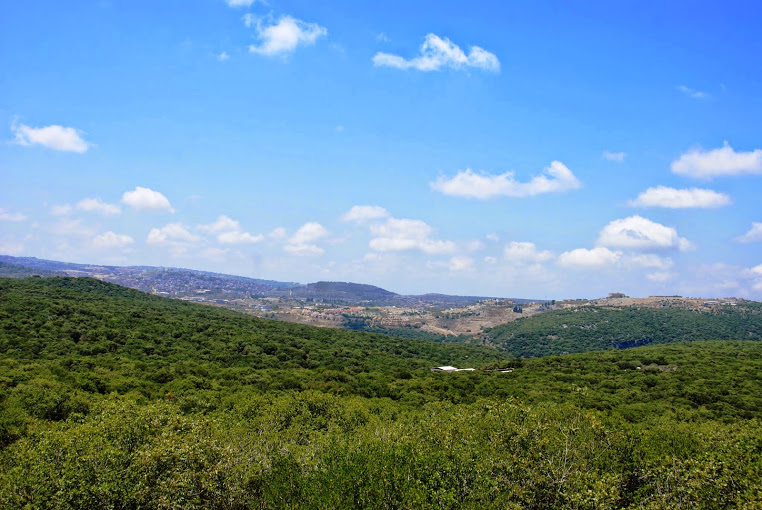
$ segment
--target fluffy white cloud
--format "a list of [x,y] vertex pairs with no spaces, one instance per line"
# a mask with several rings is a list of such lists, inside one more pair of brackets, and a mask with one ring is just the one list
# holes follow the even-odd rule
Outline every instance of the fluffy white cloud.
[[668,257],[663,257],[653,254],[631,254],[623,260],[626,265],[636,265],[641,267],[658,269],[662,270],[666,270],[672,267],[673,263],[672,259]]
[[0,239],[0,254],[5,254],[14,256],[19,255],[23,252],[24,248],[23,243],[11,242],[7,242]]
[[490,256],[486,256],[485,258],[484,256],[484,261],[489,264],[493,264],[497,263],[498,259],[496,257]]
[[676,88],[684,94],[694,99],[707,99],[710,97],[707,93],[690,88],[684,85],[681,85]]
[[533,242],[512,242],[504,248],[504,255],[506,259],[512,262],[541,262],[551,259],[553,256],[550,251],[544,250],[539,252]]
[[678,249],[682,251],[692,248],[692,244],[687,239],[679,237],[676,230],[636,215],[626,218],[612,221],[601,230],[598,241],[598,246],[621,249],[641,251]]
[[233,7],[248,7],[260,0],[225,0],[228,6]]
[[317,222],[308,222],[301,226],[289,239],[289,243],[294,245],[311,243],[325,237],[330,232]]
[[685,189],[679,189],[663,186],[650,187],[639,195],[636,199],[629,202],[629,205],[636,207],[653,207],[678,208],[717,208],[732,204],[730,197],[726,194],[716,192],[712,190],[695,188]]
[[200,241],[200,237],[191,233],[181,223],[170,223],[161,228],[153,228],[149,233],[146,242],[150,244],[163,245],[174,245],[188,243],[192,243]]
[[433,230],[430,226],[421,220],[389,218],[383,223],[370,226],[371,233],[374,237],[369,244],[373,250],[382,252],[393,251],[419,250],[429,254],[447,253],[455,250],[455,244],[451,241],[436,240],[431,238]]
[[313,243],[329,234],[328,230],[320,224],[316,222],[308,222],[303,225],[288,239],[288,243],[284,247],[285,251],[294,255],[305,256],[315,256],[323,254],[325,250]]
[[270,238],[278,240],[278,239],[282,239],[286,237],[286,232],[285,228],[281,227],[280,227],[273,229],[268,235]]
[[83,224],[81,220],[77,219],[62,218],[52,226],[50,230],[52,234],[62,236],[91,237],[95,235],[95,231],[90,227]]
[[294,245],[289,244],[284,246],[284,251],[285,251],[293,255],[302,256],[318,256],[324,254],[324,249],[316,245],[312,244],[308,244]]
[[621,254],[610,250],[604,247],[596,247],[598,248],[588,249],[581,248],[562,253],[558,258],[558,264],[564,267],[595,268],[614,264],[619,261]]
[[229,249],[224,249],[212,247],[207,247],[199,252],[199,255],[204,258],[218,262],[223,261],[228,253]]
[[455,256],[446,261],[428,262],[427,265],[430,268],[445,268],[450,271],[454,272],[463,271],[473,271],[474,267],[474,262],[472,258],[465,256]]
[[495,55],[477,46],[472,46],[468,55],[458,46],[453,43],[447,38],[442,38],[430,32],[426,36],[420,50],[420,55],[411,59],[406,59],[397,55],[381,52],[377,53],[373,58],[374,66],[383,66],[401,69],[416,69],[422,71],[435,71],[445,67],[456,69],[462,69],[470,67],[496,72],[500,71],[500,62]]
[[168,199],[161,192],[138,186],[133,191],[125,192],[122,197],[121,202],[131,206],[136,209],[142,211],[168,212],[175,213]]
[[121,208],[117,205],[105,203],[99,198],[86,198],[77,203],[76,208],[83,211],[90,212],[94,212],[105,216],[112,215],[116,215],[121,213]]
[[452,271],[462,271],[473,270],[474,262],[472,258],[465,256],[456,256],[448,259],[447,265],[448,269]]
[[559,161],[553,161],[549,167],[545,169],[546,175],[540,175],[533,178],[528,182],[520,182],[515,179],[513,171],[498,175],[482,174],[476,173],[469,169],[460,172],[451,179],[440,177],[434,182],[429,184],[432,188],[445,194],[470,198],[487,199],[499,196],[518,197],[524,197],[553,192],[562,192],[579,188],[581,184],[571,171]]
[[250,16],[245,18],[247,26],[254,25],[261,43],[257,45],[249,45],[250,52],[268,56],[282,55],[294,52],[299,45],[313,45],[318,38],[327,35],[327,29],[315,23],[306,23],[287,15],[281,17],[274,23],[268,24],[261,19],[257,19]]
[[762,242],[762,222],[753,222],[750,230],[741,236],[735,238],[736,241],[743,243]]
[[237,221],[232,219],[225,215],[220,215],[214,223],[203,225],[198,225],[197,228],[201,231],[215,234],[230,231],[240,231],[240,223]]
[[762,149],[746,152],[736,152],[726,141],[722,148],[705,151],[701,149],[696,149],[682,154],[680,158],[671,164],[672,172],[678,174],[695,178],[708,179],[720,176],[729,176],[749,174],[762,174]]
[[25,220],[26,216],[22,214],[17,212],[13,213],[0,208],[0,221],[19,222]]
[[238,231],[222,232],[217,237],[218,241],[223,244],[239,244],[256,243],[261,241],[265,238],[262,234],[254,235],[247,232]]
[[117,234],[111,231],[108,231],[93,238],[92,243],[95,248],[110,248],[123,247],[134,243],[133,237],[126,235]]
[[64,204],[60,205],[53,205],[50,210],[50,213],[55,216],[63,216],[67,215],[71,213],[73,209],[70,204]]
[[602,155],[603,158],[609,161],[619,162],[619,163],[623,162],[626,156],[626,152],[616,152],[604,151]]
[[14,143],[24,146],[39,145],[53,150],[69,152],[84,153],[87,151],[90,145],[81,138],[79,131],[71,127],[65,127],[58,125],[54,125],[38,128],[34,128],[21,124],[15,124],[11,126],[15,136]]
[[385,208],[378,206],[353,206],[350,210],[341,217],[342,221],[349,222],[347,221],[361,222],[369,220],[380,219],[386,218],[390,216],[389,212]]
[[255,235],[242,231],[241,227],[239,222],[225,215],[220,215],[214,223],[203,225],[198,225],[197,229],[201,231],[216,234],[218,242],[225,244],[237,244],[256,243],[261,241],[265,238],[262,234]]
[[650,281],[657,283],[663,283],[673,278],[675,276],[671,273],[667,272],[656,272],[652,273],[646,274],[646,278]]
[[217,60],[223,62],[229,59],[230,58],[227,52],[226,51],[222,51],[221,53],[217,55]]

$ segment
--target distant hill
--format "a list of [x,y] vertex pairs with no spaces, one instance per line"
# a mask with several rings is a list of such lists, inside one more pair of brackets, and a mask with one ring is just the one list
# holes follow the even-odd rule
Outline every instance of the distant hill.
[[140,360],[162,362],[193,359],[252,368],[314,368],[319,366],[343,369],[349,366],[387,365],[392,363],[391,357],[408,360],[405,366],[424,366],[470,362],[490,362],[506,357],[494,349],[467,345],[437,343],[335,329],[319,328],[257,318],[218,308],[153,296],[117,285],[90,278],[52,277],[18,279],[0,278],[0,355],[28,358],[55,357],[64,353],[88,356],[112,354]]
[[[18,276],[26,275],[20,268],[33,270],[27,274],[82,276],[87,276],[147,292],[176,298],[194,296],[203,293],[207,298],[232,299],[254,296],[267,297],[290,297],[298,299],[310,299],[341,304],[371,304],[379,306],[397,305],[404,306],[423,304],[438,306],[463,306],[491,298],[475,296],[457,296],[440,294],[402,295],[372,285],[344,282],[320,282],[304,284],[246,277],[188,269],[145,266],[116,266],[70,263],[27,257],[0,256],[0,262],[17,267],[16,272]],[[530,301],[529,299],[510,299],[521,303]]]
[[49,275],[87,276],[151,293],[158,293],[174,297],[198,291],[223,292],[243,294],[265,293],[297,287],[298,283],[251,278],[187,269],[144,266],[114,266],[71,263],[39,259],[32,257],[16,257],[0,255],[0,262],[34,270],[34,274]]
[[399,295],[387,290],[371,285],[343,282],[337,282],[319,281],[321,282],[312,283],[292,289],[292,293],[293,297],[298,297],[322,299],[327,300],[336,300],[352,302],[375,301],[381,301],[393,299]]
[[663,344],[684,341],[707,340],[762,340],[762,303],[748,301],[732,307],[727,306],[701,311],[673,307],[665,308],[635,307],[612,308],[591,306],[552,311],[526,318],[485,330],[481,338],[482,343],[494,346],[512,355],[524,357],[533,357],[611,349],[621,349],[651,344]]
[[0,277],[5,277],[20,278],[37,275],[38,276],[49,276],[62,275],[59,272],[41,269],[37,269],[21,265],[0,261]]

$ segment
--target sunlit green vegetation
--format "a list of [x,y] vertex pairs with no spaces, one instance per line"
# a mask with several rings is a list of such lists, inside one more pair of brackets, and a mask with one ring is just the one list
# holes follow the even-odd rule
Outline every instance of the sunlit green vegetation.
[[548,312],[522,319],[486,330],[482,340],[514,356],[531,357],[609,349],[638,342],[659,344],[700,340],[762,340],[762,303],[748,301],[738,306],[720,306],[700,311],[672,307],[658,308],[643,307],[609,308],[590,306]]
[[[31,278],[23,280],[0,280],[0,508],[676,508],[754,508],[762,498],[762,342],[694,342],[522,360],[489,348],[309,327],[257,319],[224,310],[163,299],[89,279]],[[482,368],[474,372],[432,373],[429,367],[444,364]],[[511,374],[492,370],[513,367]]]

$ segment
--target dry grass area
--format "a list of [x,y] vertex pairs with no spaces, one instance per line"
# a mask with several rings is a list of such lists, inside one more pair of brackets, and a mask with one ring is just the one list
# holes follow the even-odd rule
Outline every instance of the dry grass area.
[[675,307],[710,312],[717,306],[723,306],[742,301],[731,298],[719,300],[719,304],[707,306],[707,302],[716,299],[653,296],[645,298],[603,298],[592,300],[569,300],[557,302],[551,306],[546,306],[542,303],[523,304],[521,313],[515,313],[512,302],[490,300],[466,306],[449,308],[382,306],[342,306],[308,303],[298,300],[268,298],[265,309],[262,301],[236,300],[220,305],[253,315],[294,323],[331,328],[343,328],[351,320],[365,321],[368,325],[389,328],[416,328],[429,333],[441,335],[462,335],[477,334],[485,328],[490,328],[551,310],[593,306],[617,308],[634,307],[649,307],[654,308]]

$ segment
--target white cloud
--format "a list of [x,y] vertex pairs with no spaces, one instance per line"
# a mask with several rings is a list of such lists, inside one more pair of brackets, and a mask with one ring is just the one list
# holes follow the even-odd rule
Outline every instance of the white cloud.
[[316,222],[308,222],[301,226],[289,239],[289,243],[295,245],[311,243],[325,237],[329,232],[320,224]]
[[660,207],[677,209],[678,208],[719,208],[733,203],[728,195],[707,189],[692,188],[688,189],[679,189],[663,186],[650,187],[639,195],[636,199],[629,202],[629,205],[635,207]]
[[550,251],[538,251],[535,245],[530,242],[512,242],[504,248],[504,255],[507,260],[513,262],[540,262],[548,260],[553,257]]
[[259,234],[255,236],[247,232],[235,231],[228,232],[223,232],[216,237],[218,241],[223,244],[237,244],[256,243],[261,241],[265,238],[263,235]]
[[720,176],[731,176],[749,174],[762,174],[762,149],[746,152],[736,152],[726,141],[722,148],[705,151],[701,149],[695,149],[681,155],[679,159],[670,164],[673,173],[690,177],[704,179],[709,179]]
[[421,220],[389,218],[383,223],[370,226],[371,234],[375,236],[370,242],[370,246],[373,250],[382,252],[393,251],[419,250],[428,254],[432,254],[452,252],[455,248],[455,244],[451,241],[436,240],[431,238],[433,230],[430,226]]
[[587,250],[583,248],[577,249],[562,253],[558,258],[559,265],[566,267],[593,268],[610,265],[614,264],[619,261],[621,254],[610,250],[604,247],[599,247]]
[[653,254],[632,254],[625,258],[624,263],[627,265],[636,265],[641,267],[658,269],[662,270],[666,270],[672,267],[673,263],[672,259],[668,257],[663,257]]
[[498,242],[500,240],[499,236],[495,233],[490,233],[485,236],[486,238],[487,239],[494,242]]
[[696,99],[707,99],[711,96],[704,92],[693,89],[688,87],[684,85],[679,85],[676,89],[689,97]]
[[493,264],[497,263],[498,259],[496,257],[490,256],[486,256],[485,258],[484,256],[484,261],[489,264]]
[[86,198],[77,203],[76,208],[83,211],[90,212],[95,212],[99,214],[107,216],[110,215],[116,215],[121,213],[121,208],[117,205],[105,203],[99,198]]
[[679,237],[676,230],[636,215],[626,218],[612,221],[601,230],[598,241],[599,246],[622,249],[641,251],[678,249],[682,251],[692,248],[692,244],[687,239]]
[[370,220],[386,218],[390,216],[389,212],[385,208],[378,206],[353,206],[350,210],[341,217],[342,221],[349,222],[347,221],[362,222]]
[[84,153],[87,151],[90,145],[81,138],[79,131],[71,127],[65,127],[58,125],[54,125],[38,128],[34,128],[21,124],[14,124],[11,128],[15,135],[14,143],[24,146],[39,145],[53,150],[69,152]]
[[749,269],[749,272],[755,275],[762,276],[762,264],[759,265]]
[[226,51],[222,51],[221,53],[217,55],[217,60],[221,61],[225,61],[229,59],[230,58],[227,52]]
[[327,29],[315,23],[306,23],[287,15],[280,18],[273,24],[264,24],[263,20],[250,17],[245,18],[247,26],[255,24],[258,37],[262,43],[258,45],[249,45],[250,52],[268,56],[282,55],[294,52],[299,45],[313,45],[318,38],[327,35]]
[[472,258],[465,256],[456,256],[449,259],[448,264],[448,268],[452,271],[463,271],[472,270],[474,262]]
[[579,188],[581,184],[571,171],[559,161],[553,161],[549,167],[545,169],[546,175],[536,176],[528,182],[518,182],[514,176],[514,172],[508,172],[498,175],[478,174],[469,169],[460,172],[451,179],[440,177],[434,182],[430,183],[431,188],[448,195],[482,199],[487,199],[499,196],[518,197],[532,196],[544,193],[562,192]]
[[127,235],[117,234],[111,231],[108,231],[93,238],[92,243],[95,248],[110,248],[123,247],[134,243],[134,239]]
[[169,201],[161,192],[138,186],[134,190],[123,194],[121,202],[131,206],[136,209],[142,211],[168,212],[175,213]]
[[616,152],[604,151],[602,155],[603,158],[609,161],[619,162],[619,163],[623,162],[626,156],[626,152]]
[[284,246],[284,251],[285,251],[293,255],[302,256],[316,256],[324,254],[324,249],[316,245],[312,244],[308,244],[294,245],[289,244]]
[[286,232],[285,228],[281,227],[280,227],[273,229],[268,235],[270,238],[278,240],[278,239],[282,239],[286,237]]
[[82,237],[91,237],[95,235],[95,231],[91,228],[83,224],[81,220],[74,219],[63,218],[51,226],[51,232],[56,235],[60,235]]
[[170,223],[161,228],[153,228],[149,233],[146,241],[148,244],[165,245],[174,245],[188,243],[193,243],[201,240],[201,238],[191,233],[180,223]]
[[288,243],[284,247],[285,251],[294,255],[303,256],[315,256],[323,254],[325,251],[314,243],[330,233],[320,224],[316,222],[308,222],[303,225],[288,239]]
[[0,207],[0,221],[17,222],[22,221],[28,218],[24,215],[17,212],[13,213],[7,211]]
[[60,205],[53,205],[50,210],[50,213],[55,216],[63,216],[67,215],[71,213],[73,208],[70,204],[64,204]]
[[201,231],[215,234],[228,231],[236,231],[240,230],[240,223],[237,221],[232,219],[225,215],[220,215],[214,223],[206,225],[198,225],[197,228]]
[[435,71],[445,67],[456,69],[462,69],[470,67],[496,72],[500,71],[500,62],[495,55],[477,46],[472,46],[468,55],[458,46],[453,43],[447,38],[442,38],[430,32],[426,36],[420,50],[420,56],[407,60],[402,57],[382,52],[377,53],[372,59],[375,66],[393,67],[399,69],[416,69],[422,71]]
[[19,255],[23,252],[24,248],[22,243],[8,242],[0,240],[0,254],[5,254],[14,256]]
[[671,273],[667,272],[657,272],[653,273],[650,273],[645,276],[650,281],[657,283],[663,283],[673,278],[675,276]]
[[472,258],[465,256],[455,256],[444,262],[429,262],[427,265],[432,268],[443,267],[453,272],[460,271],[472,271],[474,268],[474,262]]
[[743,243],[762,242],[762,222],[753,222],[750,230],[741,236],[735,238],[734,240]]
[[199,252],[199,255],[204,258],[219,262],[224,260],[229,250],[225,249],[218,248],[212,247],[207,247]]
[[233,7],[248,7],[260,0],[225,0],[228,6]]
[[215,222],[207,225],[198,225],[197,229],[201,231],[216,234],[218,242],[225,244],[237,244],[256,243],[263,240],[264,236],[260,234],[255,236],[247,232],[243,232],[239,222],[225,215],[220,215]]

